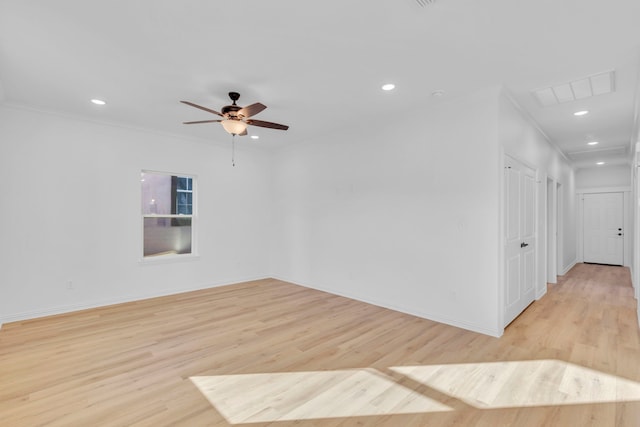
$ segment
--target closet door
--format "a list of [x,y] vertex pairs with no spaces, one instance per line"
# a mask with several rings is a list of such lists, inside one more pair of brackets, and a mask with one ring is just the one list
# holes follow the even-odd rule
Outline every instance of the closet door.
[[505,326],[515,319],[535,299],[536,255],[536,190],[535,171],[509,157],[505,157],[504,197],[505,215],[505,291],[504,322]]

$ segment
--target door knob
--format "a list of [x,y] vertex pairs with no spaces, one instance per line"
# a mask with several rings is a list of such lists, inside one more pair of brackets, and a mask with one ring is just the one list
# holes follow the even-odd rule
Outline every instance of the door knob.
[[618,231],[622,231],[622,228],[618,228]]
[[521,248],[527,247],[528,245],[528,243],[522,242],[521,244]]
[[622,233],[618,233],[618,236],[622,236]]

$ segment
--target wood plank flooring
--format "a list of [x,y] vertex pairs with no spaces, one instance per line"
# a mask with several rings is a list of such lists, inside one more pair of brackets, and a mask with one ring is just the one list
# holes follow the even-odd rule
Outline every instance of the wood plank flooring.
[[0,332],[0,425],[5,426],[322,426],[640,426],[640,336],[627,268],[579,264],[509,326],[500,340],[275,280],[257,281],[4,325]]

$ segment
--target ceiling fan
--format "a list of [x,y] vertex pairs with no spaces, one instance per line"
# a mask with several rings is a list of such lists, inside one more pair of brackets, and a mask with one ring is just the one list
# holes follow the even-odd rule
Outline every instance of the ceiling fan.
[[236,92],[229,92],[229,96],[232,101],[231,105],[224,106],[220,112],[186,101],[179,101],[182,103],[222,117],[221,119],[184,122],[184,124],[217,123],[221,123],[224,129],[229,133],[233,135],[247,135],[247,125],[256,126],[280,130],[287,130],[290,126],[259,120],[249,118],[268,108],[260,103],[255,103],[245,107],[237,106],[236,101],[240,98],[240,94]]

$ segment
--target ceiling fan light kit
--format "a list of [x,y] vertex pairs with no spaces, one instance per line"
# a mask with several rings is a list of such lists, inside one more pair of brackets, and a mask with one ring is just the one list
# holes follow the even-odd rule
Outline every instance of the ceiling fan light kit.
[[229,133],[233,135],[246,135],[247,124],[241,120],[227,119],[221,121],[223,128]]

